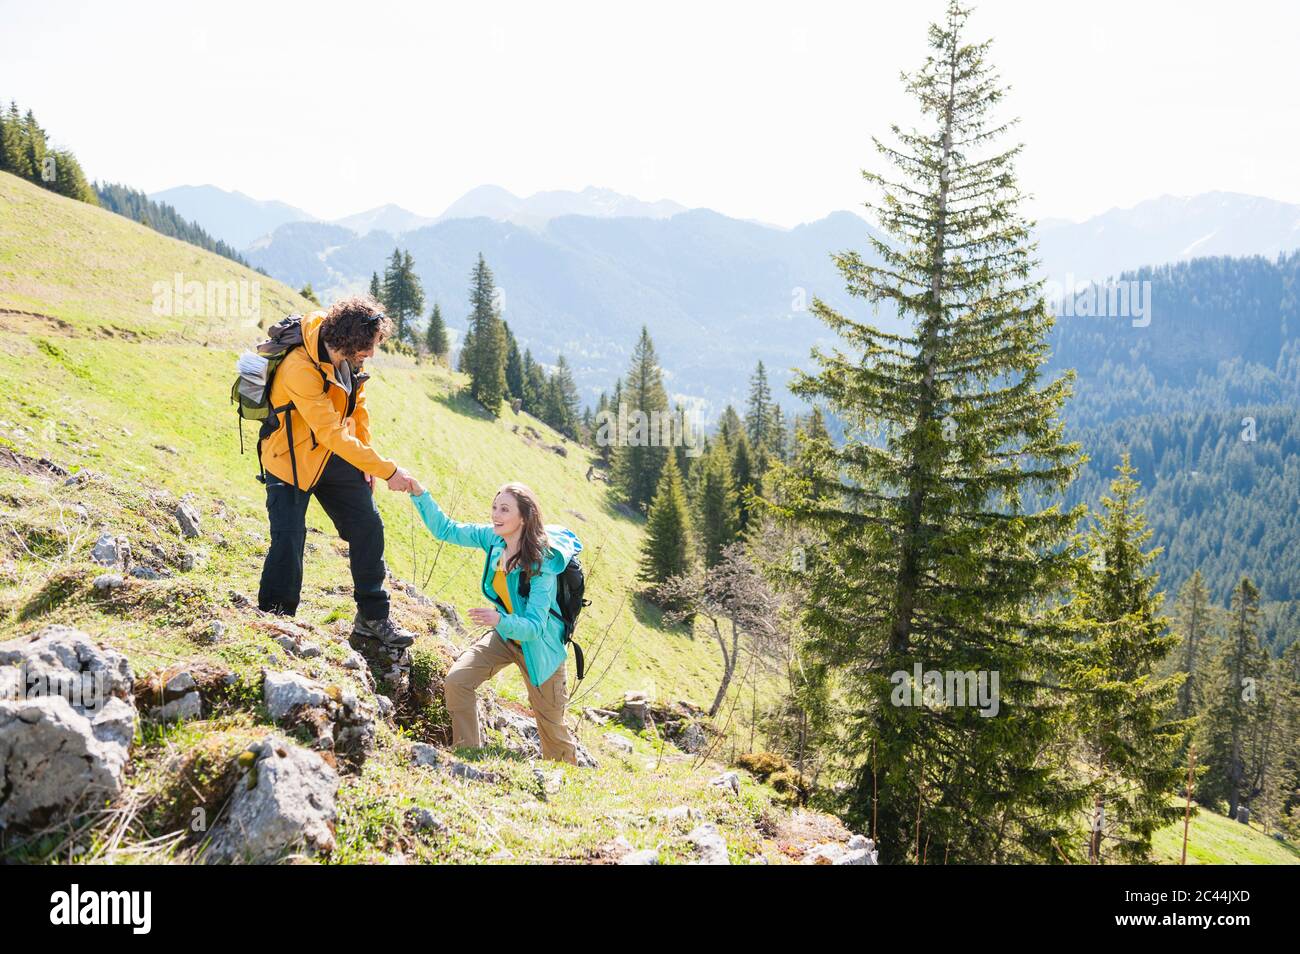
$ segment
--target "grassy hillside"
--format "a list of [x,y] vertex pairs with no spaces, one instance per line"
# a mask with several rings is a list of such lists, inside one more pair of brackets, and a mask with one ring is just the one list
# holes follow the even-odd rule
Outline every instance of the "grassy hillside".
[[[231,543],[216,558],[223,578],[234,588],[255,595],[262,542],[249,535],[266,535],[264,499],[254,455],[255,429],[246,424],[243,457],[228,391],[237,352],[260,337],[260,327],[311,305],[271,279],[97,209],[65,200],[4,175],[0,189],[5,228],[0,253],[0,372],[24,385],[0,397],[0,431],[26,454],[159,488],[177,496],[187,492],[224,502],[222,523]],[[367,386],[377,447],[418,475],[445,508],[460,519],[485,519],[496,487],[510,479],[524,480],[540,494],[548,521],[568,524],[583,538],[592,605],[582,625],[590,649],[608,632],[587,683],[607,696],[630,688],[654,690],[698,703],[710,701],[721,669],[714,645],[659,626],[657,616],[627,599],[636,575],[641,526],[615,510],[602,484],[584,479],[591,456],[526,414],[491,418],[459,395],[460,375],[383,353],[372,362],[373,381]],[[406,495],[380,488],[376,495],[387,526],[388,561],[395,574],[464,609],[473,604],[481,565],[469,551],[438,547],[416,520]],[[152,308],[154,282],[173,283],[177,273],[185,280],[260,282],[259,319],[157,316]],[[333,549],[308,563],[301,618],[319,622],[351,605],[347,594],[332,593],[347,566]],[[323,514],[313,507],[314,527],[329,528]],[[564,445],[566,458],[547,448]]]
[[[1188,864],[1216,865],[1221,864],[1273,864],[1292,865],[1300,863],[1300,849],[1289,843],[1277,840],[1265,834],[1257,823],[1243,825],[1215,812],[1201,809],[1192,816],[1188,839],[1187,858]],[[1161,864],[1177,864],[1181,861],[1183,841],[1183,822],[1179,822],[1157,832],[1153,841],[1152,861]]]
[[[287,658],[274,642],[278,633],[237,595],[254,597],[267,538],[263,495],[252,452],[242,456],[228,393],[235,357],[267,324],[309,305],[289,289],[259,274],[103,211],[56,196],[0,174],[0,371],[12,384],[0,396],[0,640],[55,622],[74,625],[128,656],[137,677],[183,661],[210,660],[254,687],[261,667],[296,668],[324,681],[340,679],[352,606],[345,551],[332,532],[309,533],[304,601],[297,620],[326,650],[316,659]],[[773,792],[747,780],[737,797],[707,783],[721,768],[642,735],[580,721],[581,739],[602,763],[598,770],[558,769],[566,783],[540,802],[528,766],[503,748],[485,760],[507,783],[476,788],[442,773],[411,769],[403,754],[407,732],[381,726],[379,749],[359,777],[344,782],[337,860],[371,860],[403,853],[423,860],[600,859],[603,844],[621,833],[637,847],[660,845],[671,861],[681,822],[653,822],[653,811],[688,803],[719,824],[737,857],[772,853]],[[459,395],[459,376],[400,357],[379,355],[368,387],[376,444],[419,476],[449,512],[463,519],[483,519],[497,485],[518,478],[537,489],[549,521],[568,524],[584,539],[591,605],[580,629],[590,662],[588,679],[575,691],[571,714],[620,699],[625,689],[646,690],[655,701],[708,703],[721,671],[713,643],[667,627],[632,598],[641,524],[615,511],[603,484],[585,480],[590,456],[526,415],[491,418]],[[182,784],[174,766],[203,766],[226,757],[265,728],[265,713],[252,703],[179,728],[148,727],[134,751],[131,795],[161,818]],[[439,547],[417,523],[407,496],[378,488],[392,574],[461,612],[474,605],[481,562],[469,551]],[[179,282],[257,283],[257,315],[185,315],[158,305],[156,282],[173,286]],[[169,571],[163,580],[135,580],[109,598],[95,594],[89,551],[102,529],[128,537],[136,560]],[[393,613],[422,635],[415,651],[449,657],[438,613],[416,594],[397,591]],[[409,844],[399,820],[412,803],[439,807],[454,836],[434,844]],[[183,541],[171,511],[187,494],[204,522],[203,538]],[[493,690],[508,703],[527,701],[520,676],[511,668],[494,679]],[[609,730],[628,736],[635,749],[626,755],[603,740]],[[213,646],[202,640],[215,620],[226,632]],[[310,526],[327,532],[325,517],[314,507]],[[450,637],[462,647],[476,635],[467,629]]]

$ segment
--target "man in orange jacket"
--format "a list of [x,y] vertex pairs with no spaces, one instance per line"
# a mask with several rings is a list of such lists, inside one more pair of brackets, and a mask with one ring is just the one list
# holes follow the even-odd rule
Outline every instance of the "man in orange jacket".
[[261,610],[293,616],[299,604],[306,530],[305,515],[310,498],[314,495],[347,544],[357,606],[354,633],[397,648],[411,644],[413,636],[389,620],[389,596],[385,588],[384,525],[372,498],[376,478],[386,481],[391,490],[406,491],[414,485],[409,473],[371,448],[370,422],[364,391],[363,363],[391,332],[391,325],[379,304],[369,297],[355,296],[339,300],[327,312],[316,312],[302,319],[303,345],[287,352],[272,379],[270,431],[260,443],[260,456],[265,475],[271,543],[263,568],[258,600]]

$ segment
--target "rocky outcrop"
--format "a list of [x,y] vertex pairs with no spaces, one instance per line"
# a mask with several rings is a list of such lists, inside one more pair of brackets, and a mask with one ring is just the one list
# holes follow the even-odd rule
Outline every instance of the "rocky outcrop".
[[310,856],[329,853],[335,845],[336,801],[339,779],[337,772],[318,754],[298,746],[277,735],[271,735],[247,748],[237,759],[241,770],[225,814],[211,833],[211,838],[200,859],[208,863],[270,863],[290,853],[302,853]]
[[122,789],[124,772],[135,730],[136,715],[131,692],[134,677],[125,657],[92,641],[85,633],[65,626],[50,626],[30,637],[0,643],[0,828],[32,829],[57,821],[89,802],[115,799]]
[[714,824],[706,822],[698,825],[686,838],[692,846],[696,856],[694,863],[702,865],[730,865],[726,842]]
[[358,770],[373,750],[375,741],[375,708],[370,703],[362,701],[355,692],[334,686],[324,686],[294,671],[278,672],[263,670],[263,701],[272,720],[285,727],[307,726],[314,735],[313,748],[333,754],[346,770]]

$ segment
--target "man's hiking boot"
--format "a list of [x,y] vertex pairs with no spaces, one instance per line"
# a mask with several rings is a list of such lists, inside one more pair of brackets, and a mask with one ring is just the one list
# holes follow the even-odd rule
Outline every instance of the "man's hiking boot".
[[354,621],[353,634],[374,639],[387,647],[394,648],[401,648],[409,646],[414,642],[414,635],[396,624],[389,617],[382,620],[364,620],[359,612]]

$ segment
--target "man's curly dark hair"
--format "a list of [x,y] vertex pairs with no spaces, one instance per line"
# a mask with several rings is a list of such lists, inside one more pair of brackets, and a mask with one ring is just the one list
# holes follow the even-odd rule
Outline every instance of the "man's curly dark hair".
[[359,352],[378,346],[392,334],[392,321],[384,314],[382,305],[369,295],[356,295],[345,297],[337,301],[329,308],[321,325],[321,334],[326,345],[338,353],[350,359]]

